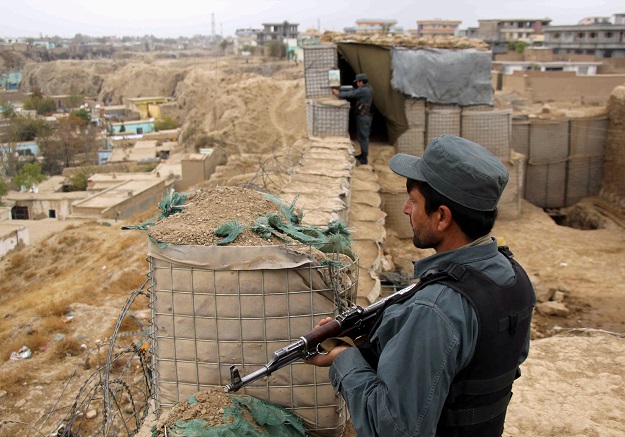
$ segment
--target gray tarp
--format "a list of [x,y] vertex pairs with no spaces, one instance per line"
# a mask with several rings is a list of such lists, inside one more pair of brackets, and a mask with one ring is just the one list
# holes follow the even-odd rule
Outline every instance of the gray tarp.
[[463,106],[481,104],[493,105],[493,91],[491,81],[491,64],[492,52],[472,49],[461,50],[392,48],[349,42],[337,43],[339,53],[345,58],[355,74],[364,72],[368,74],[370,83],[374,90],[374,107],[385,118],[389,140],[389,144],[394,144],[402,133],[408,130],[408,122],[404,111],[405,97],[424,98],[433,103],[452,104]]
[[426,98],[429,102],[443,104],[456,104],[462,106],[482,104],[493,105],[493,89],[491,79],[491,64],[492,52],[472,49],[461,50],[393,48],[391,57],[392,67],[392,75],[391,84],[394,89],[414,98]]

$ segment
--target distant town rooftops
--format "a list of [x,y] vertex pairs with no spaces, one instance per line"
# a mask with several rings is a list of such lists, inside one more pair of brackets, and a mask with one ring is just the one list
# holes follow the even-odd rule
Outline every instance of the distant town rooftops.
[[529,22],[536,21],[546,22],[548,23],[552,21],[552,19],[548,18],[495,18],[491,19],[478,19],[478,22],[516,22],[525,21]]
[[397,20],[393,19],[359,19],[355,21],[357,25],[378,25],[382,24],[389,25],[393,26],[397,24]]

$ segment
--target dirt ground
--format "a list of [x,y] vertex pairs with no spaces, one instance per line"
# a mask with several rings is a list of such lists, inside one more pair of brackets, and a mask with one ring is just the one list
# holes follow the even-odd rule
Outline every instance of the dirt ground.
[[[526,202],[519,220],[498,222],[492,234],[509,246],[535,282],[540,302],[534,314],[531,355],[523,367],[523,377],[516,383],[506,427],[507,436],[616,436],[625,434],[625,392],[622,387],[625,376],[625,310],[625,229],[610,219],[592,198],[587,200],[576,212],[599,223],[598,229],[582,230],[556,224],[548,214]],[[0,420],[11,420],[11,425],[0,421],[0,435],[39,435],[29,427],[55,410],[66,408],[74,401],[74,394],[93,370],[83,369],[80,343],[90,348],[109,334],[129,294],[144,281],[146,269],[147,236],[138,231],[122,231],[120,226],[141,223],[145,217],[109,226],[86,222],[46,236],[29,247],[0,259],[0,304],[2,308],[0,331],[3,359],[0,365]],[[292,65],[206,59],[199,61],[159,61],[138,65],[128,61],[39,64],[27,67],[24,77],[50,95],[66,94],[77,89],[116,103],[125,96],[175,95],[178,104],[171,110],[185,122],[182,131],[182,149],[190,151],[200,143],[224,148],[232,158],[241,157],[240,175],[257,171],[258,153],[268,154],[304,135],[305,123],[303,68]],[[401,266],[428,254],[414,249],[410,241],[389,238],[384,249]],[[58,355],[58,334],[78,340],[78,349]],[[20,361],[8,360],[10,352],[17,351],[24,344],[33,350],[32,358]],[[147,323],[147,301],[138,301],[132,313]],[[548,110],[572,114],[584,110],[553,105]],[[522,108],[522,98],[497,96]],[[66,381],[74,374],[76,380],[65,390]],[[543,107],[526,109],[547,114]]]

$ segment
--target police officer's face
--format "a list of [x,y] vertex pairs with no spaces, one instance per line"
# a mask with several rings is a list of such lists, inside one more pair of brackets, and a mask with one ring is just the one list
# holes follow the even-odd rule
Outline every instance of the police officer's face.
[[414,246],[421,249],[432,248],[436,247],[442,238],[436,232],[436,213],[428,215],[425,210],[425,200],[417,188],[412,188],[404,205],[403,212],[409,216],[412,229],[413,229],[413,242]]

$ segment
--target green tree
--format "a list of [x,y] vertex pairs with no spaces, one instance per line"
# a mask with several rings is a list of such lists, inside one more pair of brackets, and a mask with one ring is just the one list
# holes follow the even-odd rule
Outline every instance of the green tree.
[[14,105],[9,102],[5,102],[0,100],[0,111],[2,114],[3,118],[7,119],[11,119],[15,117],[16,115],[15,109]]
[[46,176],[42,174],[41,164],[35,161],[35,162],[25,164],[17,175],[12,180],[13,184],[20,188],[29,189],[34,185],[39,183],[45,180]]
[[169,116],[164,116],[164,117],[154,121],[154,127],[156,131],[167,130],[174,129],[178,127],[178,123],[176,120]]
[[3,205],[2,197],[4,197],[8,192],[8,186],[4,178],[0,178],[0,205]]
[[25,99],[23,105],[24,109],[31,110],[35,110],[39,115],[43,115],[55,112],[56,110],[56,104],[52,99],[44,97],[40,90],[35,89],[31,95]]
[[69,114],[75,116],[83,120],[87,123],[89,123],[91,119],[91,117],[88,111],[84,108],[82,108],[73,111]]
[[54,134],[39,143],[45,171],[50,174],[60,174],[64,168],[83,163],[97,163],[97,151],[100,145],[97,139],[97,128],[87,123],[82,119],[76,116],[70,114],[70,116],[60,120]]
[[78,93],[74,92],[72,92],[68,97],[66,100],[67,106],[68,104],[69,109],[73,109],[77,108],[84,103],[84,96]]
[[11,119],[0,140],[4,142],[20,142],[31,141],[36,138],[40,138],[48,136],[53,132],[53,129],[49,123],[42,119],[19,116],[17,116]]
[[265,53],[269,56],[273,58],[283,59],[286,55],[287,51],[287,45],[277,41],[271,41],[266,44],[266,51]]
[[64,183],[64,190],[69,192],[78,191],[85,191],[87,190],[89,178],[96,173],[95,167],[91,165],[85,165],[87,166],[82,166],[66,179]]

